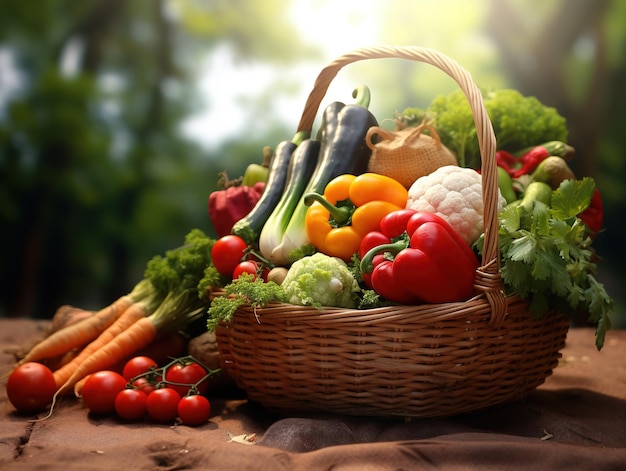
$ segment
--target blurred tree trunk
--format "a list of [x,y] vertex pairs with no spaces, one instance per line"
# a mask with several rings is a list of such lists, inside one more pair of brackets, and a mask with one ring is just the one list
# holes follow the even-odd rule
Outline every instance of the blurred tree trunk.
[[[526,11],[522,12],[516,2],[505,0],[492,0],[486,22],[486,29],[500,51],[501,60],[514,87],[526,95],[534,95],[545,104],[556,108],[567,120],[570,133],[569,143],[575,147],[578,157],[572,162],[576,175],[596,177],[599,158],[599,142],[605,122],[604,93],[608,78],[606,47],[601,24],[609,5],[609,0],[561,0],[549,16],[541,14],[544,10],[537,12],[537,17],[546,17],[542,24],[531,26],[528,21],[537,21]],[[575,95],[570,85],[581,82],[581,76],[575,80],[568,76],[572,71],[568,64],[580,46],[587,46],[592,57],[588,70],[590,74],[580,98]],[[547,8],[537,2],[536,7]]]

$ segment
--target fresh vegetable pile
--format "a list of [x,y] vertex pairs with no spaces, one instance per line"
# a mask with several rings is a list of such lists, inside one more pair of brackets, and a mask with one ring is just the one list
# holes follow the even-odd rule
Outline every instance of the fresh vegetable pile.
[[[231,262],[217,268],[225,280],[225,295],[216,298],[209,309],[209,329],[230,318],[239,306],[246,303],[257,307],[278,301],[318,307],[329,306],[364,309],[389,304],[443,303],[466,300],[477,294],[473,285],[483,245],[483,209],[478,142],[471,109],[462,91],[435,98],[427,109],[410,108],[395,117],[396,130],[384,130],[368,110],[369,91],[363,86],[355,92],[357,104],[332,103],[324,110],[321,127],[314,140],[300,132],[294,140],[279,145],[275,158],[280,160],[279,170],[271,164],[266,191],[278,200],[274,206],[255,206],[251,214],[237,222],[227,237],[228,247],[213,255],[214,260],[228,253]],[[597,258],[591,243],[602,227],[601,195],[590,177],[577,180],[568,163],[575,151],[567,142],[566,120],[555,110],[514,90],[483,91],[485,104],[497,134],[501,271],[507,293],[529,300],[531,311],[539,316],[553,307],[569,314],[579,311],[589,312],[589,321],[597,325],[596,347],[602,348],[614,302],[596,278]],[[273,172],[281,176],[272,181]]]
[[[129,293],[102,310],[51,334],[20,359],[7,385],[9,398],[17,409],[30,414],[44,409],[63,395],[74,390],[92,411],[114,413],[131,421],[147,415],[158,421],[206,422],[211,409],[200,386],[215,372],[202,367],[202,377],[175,376],[177,371],[200,363],[175,353],[164,367],[154,364],[130,376],[113,370],[165,336],[192,330],[197,323],[212,330],[245,303],[258,308],[272,303],[364,309],[388,305],[463,302],[477,295],[474,280],[484,242],[482,191],[478,147],[471,112],[464,96],[458,92],[436,98],[427,110],[409,109],[396,117],[397,129],[386,134],[368,108],[371,93],[363,86],[354,91],[355,103],[332,102],[323,111],[319,132],[300,131],[290,140],[264,151],[265,163],[250,165],[242,178],[209,195],[208,212],[219,238],[215,241],[196,228],[188,233],[182,246],[149,260],[143,278]],[[602,228],[602,199],[591,177],[577,178],[567,164],[575,152],[567,143],[565,120],[553,109],[510,89],[485,93],[485,102],[497,136],[499,237],[502,276],[507,294],[521,296],[538,318],[549,309],[587,313],[596,330],[596,348],[602,348],[614,302],[596,278],[598,258],[591,244]],[[175,386],[187,386],[182,393]]]

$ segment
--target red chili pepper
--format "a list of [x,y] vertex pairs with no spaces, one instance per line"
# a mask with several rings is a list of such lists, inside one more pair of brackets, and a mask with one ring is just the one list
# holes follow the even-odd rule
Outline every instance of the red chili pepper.
[[248,214],[256,204],[261,196],[264,188],[264,182],[258,182],[253,186],[240,185],[238,186],[229,186],[225,189],[212,192],[209,196],[208,203],[208,211],[210,219],[216,231],[218,238],[230,234],[234,224]]
[[[371,274],[370,282],[373,289],[386,299],[404,304],[424,302],[429,303],[441,303],[459,301],[469,298],[474,292],[473,284],[478,261],[477,257],[469,246],[447,222],[435,214],[405,209],[391,213],[382,219],[380,233],[388,242],[370,249],[364,246],[361,251],[366,253],[362,256],[361,267],[362,274]],[[363,239],[365,245],[370,238],[380,237],[369,234]],[[383,257],[376,257],[382,253]]]
[[551,155],[548,149],[542,146],[536,146],[531,149],[518,158],[519,162],[521,163],[521,167],[514,170],[511,175],[513,178],[517,178],[523,175],[529,174],[533,172],[541,162]]
[[579,214],[580,219],[584,222],[591,232],[591,237],[594,237],[601,230],[603,223],[603,201],[600,192],[596,186],[589,206],[586,210]]
[[518,163],[518,159],[515,156],[508,152],[503,150],[498,150],[496,153],[496,161],[498,166],[504,169],[512,176],[515,171],[515,167]]

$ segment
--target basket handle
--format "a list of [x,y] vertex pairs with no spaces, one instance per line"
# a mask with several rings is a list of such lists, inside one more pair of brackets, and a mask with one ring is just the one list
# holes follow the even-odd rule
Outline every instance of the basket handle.
[[358,61],[382,58],[401,58],[425,63],[435,66],[455,80],[467,98],[472,112],[477,133],[481,158],[482,196],[484,211],[484,246],[481,266],[476,270],[475,286],[478,291],[485,294],[491,307],[491,324],[500,325],[506,313],[507,302],[500,273],[500,256],[498,240],[498,188],[496,154],[496,139],[492,124],[486,110],[480,90],[474,82],[470,73],[453,59],[435,50],[416,46],[380,46],[382,47],[361,48],[340,56],[321,70],[309,95],[297,131],[310,130],[322,100],[326,93],[330,84],[342,67]]

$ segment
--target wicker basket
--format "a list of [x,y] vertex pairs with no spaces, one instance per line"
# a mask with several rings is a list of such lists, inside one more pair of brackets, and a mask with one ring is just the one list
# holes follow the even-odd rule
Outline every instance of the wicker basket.
[[333,308],[320,309],[284,304],[275,304],[254,310],[249,305],[238,309],[231,322],[220,324],[216,331],[222,366],[251,399],[272,411],[284,414],[319,411],[362,416],[443,417],[478,410],[522,398],[544,382],[558,362],[570,324],[564,315],[551,310],[538,320],[533,318],[526,303],[517,296],[505,296],[500,272],[497,208],[498,191],[494,133],[479,90],[466,70],[446,56],[434,50],[417,47],[382,47],[361,49],[340,57],[322,70],[307,101],[298,130],[310,130],[318,108],[332,80],[343,66],[356,61],[378,58],[400,58],[427,63],[440,69],[456,81],[469,100],[477,130],[482,160],[483,200],[485,216],[485,243],[482,263],[475,275],[475,296],[465,302],[411,306],[396,306],[365,310]]

